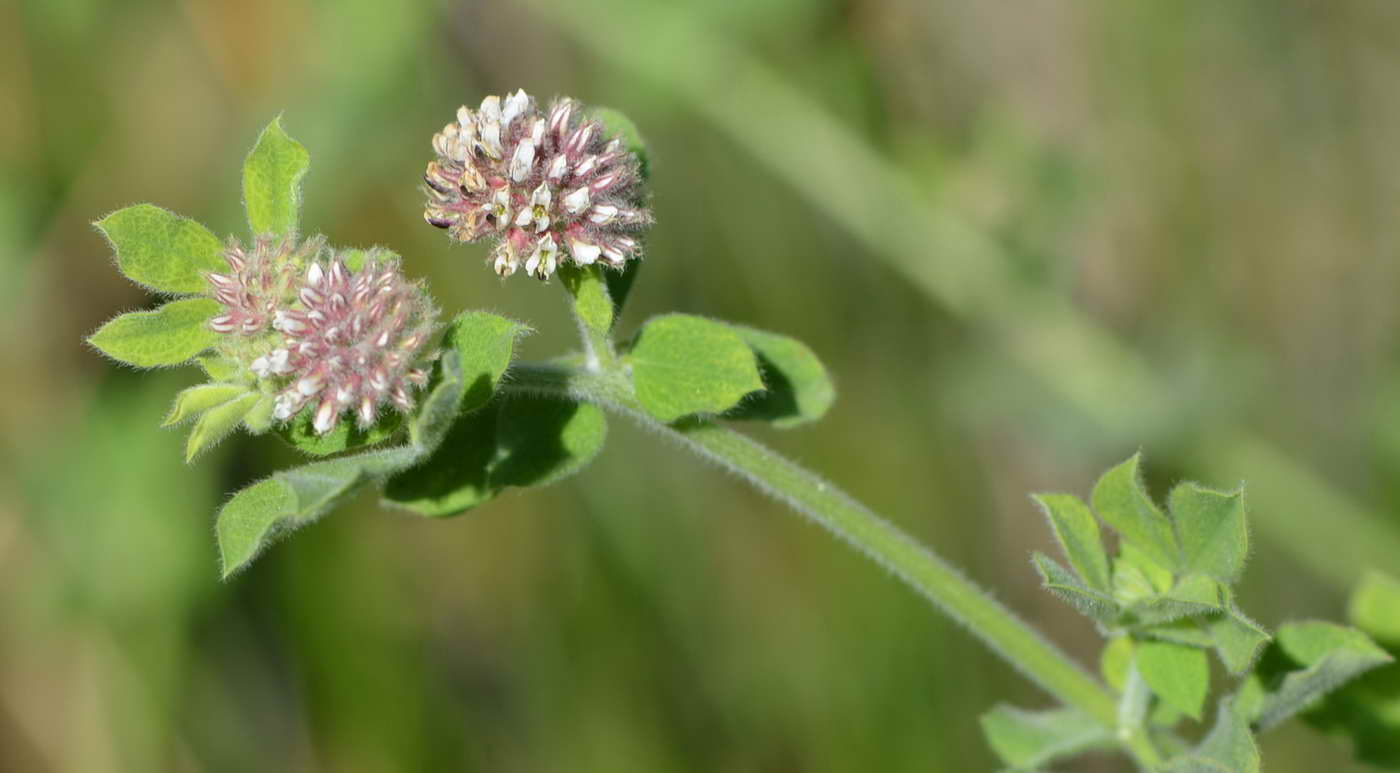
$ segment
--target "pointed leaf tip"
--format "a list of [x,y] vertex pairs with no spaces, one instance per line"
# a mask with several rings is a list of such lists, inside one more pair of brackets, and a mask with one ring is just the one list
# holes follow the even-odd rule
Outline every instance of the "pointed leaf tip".
[[279,114],[260,134],[255,146],[246,158],[243,169],[243,188],[247,218],[253,235],[273,234],[279,236],[297,231],[301,192],[301,182],[309,166],[309,154],[304,147],[284,131]]
[[1137,453],[1104,474],[1095,485],[1090,498],[1094,511],[1126,540],[1157,564],[1166,569],[1175,568],[1179,562],[1177,542],[1171,522],[1152,500],[1143,483],[1140,468],[1141,454]]
[[88,343],[113,359],[138,367],[149,368],[183,364],[215,344],[219,336],[206,324],[221,308],[215,300],[204,298],[174,300],[155,310],[123,314],[105,324],[87,339]]

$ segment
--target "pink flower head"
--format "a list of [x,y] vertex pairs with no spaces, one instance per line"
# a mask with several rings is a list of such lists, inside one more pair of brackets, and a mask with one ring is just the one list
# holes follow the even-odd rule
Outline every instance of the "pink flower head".
[[616,268],[641,255],[638,232],[651,223],[651,213],[641,201],[639,159],[617,138],[607,138],[603,124],[587,116],[580,103],[568,98],[556,99],[545,114],[523,90],[506,97],[488,96],[476,112],[460,107],[457,118],[432,139],[437,158],[429,164],[424,177],[428,195],[425,219],[457,241],[472,242],[490,236],[498,240],[493,255],[494,270],[503,277],[513,273],[523,264],[528,274],[546,280],[564,259],[582,266],[600,261]]
[[353,411],[358,425],[365,429],[374,423],[382,407],[388,404],[406,413],[414,407],[413,392],[427,384],[425,346],[431,337],[438,312],[420,285],[404,280],[396,257],[384,251],[369,251],[359,271],[350,270],[343,255],[312,261],[305,269],[295,293],[296,302],[275,311],[271,325],[282,335],[282,345],[254,361],[251,367],[260,378],[276,378],[285,385],[278,394],[273,416],[287,421],[309,404],[315,404],[313,427],[321,435],[336,427],[343,412]]
[[325,247],[324,238],[316,237],[299,244],[294,237],[261,236],[255,239],[251,248],[246,250],[235,240],[230,241],[223,255],[230,269],[225,273],[206,273],[212,296],[224,306],[224,312],[210,320],[210,328],[217,332],[251,337],[268,330],[275,312],[291,295],[302,266]]

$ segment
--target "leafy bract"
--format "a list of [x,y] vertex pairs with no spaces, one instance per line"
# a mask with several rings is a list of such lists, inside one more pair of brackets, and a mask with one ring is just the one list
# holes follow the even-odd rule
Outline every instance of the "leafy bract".
[[228,383],[206,383],[182,390],[177,396],[171,411],[162,426],[173,426],[200,414],[216,406],[250,393],[250,389],[246,384]]
[[198,418],[188,437],[186,447],[186,462],[190,461],[201,452],[214,445],[240,424],[246,415],[259,400],[260,394],[245,391],[244,393],[208,408]]
[[315,520],[363,485],[409,468],[430,456],[440,446],[457,413],[485,404],[509,364],[515,338],[525,329],[517,323],[482,311],[460,315],[447,329],[436,370],[417,412],[408,422],[407,444],[318,462],[278,473],[235,494],[219,513],[217,531],[225,578],[243,567],[280,533]]
[[1000,705],[981,716],[981,725],[991,747],[1004,762],[1018,770],[1034,769],[1059,759],[1093,749],[1111,746],[1114,739],[1103,725],[1091,717],[1075,709],[1061,708],[1044,711],[1029,711],[1005,705]]
[[732,408],[749,393],[764,389],[754,353],[741,337],[726,324],[691,315],[673,314],[652,319],[640,330],[629,356],[636,396],[646,412],[665,423],[693,414],[717,414]]
[[150,204],[140,204],[116,211],[94,224],[112,243],[118,267],[123,275],[156,291],[177,294],[196,294],[207,290],[206,273],[226,268],[222,259],[223,246],[214,234],[197,222]]
[[112,358],[138,367],[156,367],[182,364],[209,348],[218,341],[218,336],[206,323],[221,309],[217,301],[205,298],[191,298],[172,301],[152,311],[124,313],[105,324],[88,339],[89,343]]
[[314,416],[316,404],[312,403],[290,421],[278,428],[277,435],[304,453],[314,456],[329,456],[362,447],[377,444],[389,439],[404,425],[402,415],[396,412],[382,413],[373,425],[363,429],[354,420],[343,420],[325,434],[317,433],[314,427]]
[[765,420],[780,428],[788,428],[821,419],[835,400],[835,388],[825,368],[809,347],[794,338],[738,325],[729,325],[751,348],[757,358],[765,390],[745,400],[728,414],[727,418]]
[[297,230],[301,180],[309,166],[309,154],[301,144],[287,135],[278,117],[263,130],[243,166],[243,191],[248,222],[253,235],[273,234],[280,235],[293,233]]

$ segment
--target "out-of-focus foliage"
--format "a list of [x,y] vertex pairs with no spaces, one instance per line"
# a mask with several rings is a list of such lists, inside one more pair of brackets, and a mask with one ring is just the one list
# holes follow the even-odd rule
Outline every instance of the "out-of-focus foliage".
[[[1169,4],[878,0],[460,3],[23,0],[0,5],[0,394],[0,770],[869,770],[992,769],[976,718],[994,704],[1043,705],[1043,697],[896,583],[743,487],[615,421],[607,450],[580,476],[545,490],[505,494],[464,518],[438,522],[394,516],[368,498],[292,540],[229,585],[217,582],[211,515],[230,491],[295,461],[277,439],[235,440],[186,467],[178,431],[158,429],[172,394],[200,380],[192,369],[139,379],[94,355],[82,338],[147,298],[103,264],[110,249],[88,223],[134,201],[157,201],[222,233],[242,232],[239,155],[273,114],[316,155],[300,219],[338,244],[392,247],[448,310],[484,308],[533,325],[522,355],[562,351],[576,333],[555,288],[492,279],[479,249],[450,246],[422,221],[418,177],[444,113],[493,92],[567,93],[626,113],[648,139],[656,221],[621,327],[676,310],[784,332],[812,346],[841,393],[823,422],[764,436],[931,543],[1088,663],[1100,643],[1090,624],[1041,592],[1025,556],[1053,545],[1025,491],[1087,488],[1097,472],[1142,446],[1158,491],[1183,478],[1248,485],[1255,532],[1238,602],[1270,629],[1291,618],[1337,619],[1349,589],[1400,533],[1400,371],[1397,252],[1400,7],[1366,0]],[[1290,724],[1260,738],[1269,771],[1355,770],[1348,745]],[[1216,718],[1185,726],[1200,739]]]

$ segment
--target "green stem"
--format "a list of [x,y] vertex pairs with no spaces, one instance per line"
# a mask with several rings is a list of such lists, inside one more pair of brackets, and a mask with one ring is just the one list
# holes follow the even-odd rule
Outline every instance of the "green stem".
[[[1119,732],[1118,707],[1113,695],[1069,657],[938,556],[827,481],[747,437],[709,421],[696,419],[666,425],[646,415],[632,393],[630,384],[622,373],[576,370],[564,364],[546,365],[520,364],[512,368],[508,389],[568,396],[573,399],[592,402],[622,413],[655,431],[667,435],[813,520],[894,574],[974,634],[1019,671],[1066,704],[1085,712],[1115,734]],[[1161,757],[1141,732],[1119,739],[1140,765],[1150,768],[1161,763]]]

